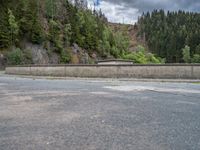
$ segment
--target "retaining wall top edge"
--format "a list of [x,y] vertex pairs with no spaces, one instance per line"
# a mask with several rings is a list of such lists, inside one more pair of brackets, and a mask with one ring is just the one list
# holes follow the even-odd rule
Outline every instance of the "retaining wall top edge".
[[10,65],[6,66],[6,68],[13,67],[116,67],[116,66],[120,67],[139,66],[200,66],[200,64],[123,64],[115,65],[111,64],[105,65],[101,65],[93,64],[95,65],[79,64],[54,64],[48,65],[36,64],[34,65]]

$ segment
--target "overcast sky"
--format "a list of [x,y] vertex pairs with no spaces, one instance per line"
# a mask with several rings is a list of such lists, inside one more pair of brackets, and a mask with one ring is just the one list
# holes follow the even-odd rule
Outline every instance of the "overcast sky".
[[[154,9],[161,9],[161,8],[167,11],[168,10],[172,11],[175,10],[182,10],[191,11],[200,12],[200,0],[100,0],[100,4],[99,8],[101,8],[104,13],[111,22],[117,22],[122,23],[124,19],[125,24],[126,23],[130,23],[132,24],[137,21],[138,15],[139,17],[142,13],[143,12],[150,11]],[[89,3],[91,4],[96,0],[89,0]]]

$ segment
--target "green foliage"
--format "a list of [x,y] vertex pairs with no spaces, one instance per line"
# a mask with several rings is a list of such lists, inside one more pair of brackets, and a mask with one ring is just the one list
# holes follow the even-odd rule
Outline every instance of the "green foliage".
[[192,59],[192,63],[200,63],[200,54],[195,54]]
[[159,64],[164,64],[165,63],[165,59],[163,59],[159,57],[157,57],[151,53],[148,53],[146,57],[147,57],[148,61],[148,63]]
[[183,59],[185,63],[190,63],[191,61],[190,51],[190,47],[186,45],[182,50]]
[[141,45],[139,45],[136,47],[136,51],[139,52],[145,53],[146,52],[145,48]]
[[64,28],[64,39],[65,45],[66,47],[70,46],[70,44],[72,33],[71,28],[71,24],[66,24]]
[[112,33],[110,28],[106,27],[104,27],[104,29],[102,33],[102,38],[103,39],[99,40],[98,51],[101,56],[104,57],[108,56],[111,52],[111,43],[114,42],[110,40],[113,40],[109,37],[111,37],[111,33]]
[[[14,46],[24,47],[24,42],[31,42],[34,44],[44,45],[48,52],[56,52],[59,54],[62,63],[66,63],[70,61],[70,53],[64,50],[66,49],[75,43],[80,47],[87,51],[89,54],[96,53],[104,58],[110,57],[131,59],[138,63],[159,63],[160,59],[151,54],[148,54],[143,47],[138,47],[137,51],[133,53],[127,53],[129,46],[130,39],[128,37],[126,32],[121,32],[119,31],[115,32],[105,23],[106,19],[102,12],[93,11],[88,9],[83,1],[77,0],[76,6],[72,5],[68,0],[42,0],[44,1],[36,0],[31,1],[29,0],[24,0],[14,1],[8,0],[10,1],[2,1],[0,8],[0,48],[6,48]],[[10,57],[12,63],[15,64],[21,63],[20,55],[18,55],[20,51],[16,49],[16,52],[11,52]],[[26,63],[32,63],[32,56],[29,50],[22,50],[23,60]],[[159,44],[155,44],[157,49],[155,51],[158,56],[163,56],[156,52],[161,47]],[[157,31],[153,34],[158,35],[162,32],[158,30],[158,34]],[[158,41],[156,36],[152,40],[153,42]],[[191,40],[190,35],[188,35],[188,43]],[[195,47],[198,51],[198,47],[196,44]],[[171,47],[173,51],[175,46]],[[188,28],[182,28],[185,30]]]
[[[38,1],[26,1],[22,2],[25,4],[21,5],[25,8],[19,8],[22,9],[24,14],[23,13],[20,19],[20,26],[22,35],[22,38],[26,37],[32,42],[36,44],[41,44],[44,40],[45,39],[44,32],[42,28],[42,26],[39,17],[39,4],[38,2],[40,1],[36,0]],[[22,13],[21,11],[20,13]]]
[[9,33],[10,29],[9,31],[8,15],[7,10],[8,12],[7,6],[6,8],[7,4],[8,6],[7,1],[3,1],[2,3],[1,1],[0,10],[1,10],[0,13],[0,48],[6,48],[10,46],[10,35]]
[[133,60],[134,63],[145,64],[149,63],[148,62],[148,61],[144,53],[142,52],[133,52],[131,53],[130,53],[126,55],[123,57],[124,59]]
[[164,63],[165,63],[164,60],[163,60],[160,58],[154,57],[156,56],[150,53],[146,53],[145,48],[143,46],[139,45],[137,48],[137,51],[135,52],[131,52],[127,54],[125,54],[121,57],[124,59],[131,60],[133,60],[134,63],[144,64],[153,63],[157,64]]
[[61,55],[61,63],[65,63],[63,64],[69,63],[71,59],[71,55],[66,51],[62,50]]
[[50,19],[54,19],[54,18],[57,14],[56,15],[57,9],[56,0],[45,0],[45,4],[46,8],[44,9],[46,9],[46,13],[47,17],[52,18]]
[[139,20],[138,23],[139,31],[140,29],[139,35],[145,39],[146,39],[150,51],[159,56],[159,57],[166,58],[167,62],[170,63],[175,63],[182,62],[182,49],[184,45],[188,45],[191,49],[191,55],[198,54],[199,54],[200,50],[200,46],[198,46],[200,42],[200,15],[199,13],[187,12],[183,11],[169,12],[165,13],[164,10],[154,10],[152,13],[148,12],[142,15]]
[[200,44],[196,47],[195,52],[195,54],[200,54]]
[[21,50],[21,49],[18,48],[12,51],[7,54],[8,62],[10,65],[19,65],[23,63],[23,58],[24,60],[23,56],[24,58],[23,53]]
[[[102,19],[103,15],[101,12],[92,11],[88,9],[85,4],[78,0],[77,6],[73,6],[69,1],[44,0],[44,1],[35,0],[33,1],[23,0],[18,1],[15,7],[13,2],[5,3],[2,11],[5,13],[0,13],[1,20],[0,27],[0,47],[8,47],[14,45],[18,38],[20,41],[25,39],[35,44],[41,44],[45,41],[49,41],[50,45],[48,46],[48,50],[54,51],[60,54],[62,53],[63,49],[70,46],[74,43],[85,49],[90,53],[96,51],[102,56],[109,57],[107,56],[112,55],[117,58],[121,56],[123,52],[127,50],[128,44],[129,39],[122,33],[118,32],[114,34],[112,30],[106,25]],[[58,14],[62,12],[64,16]],[[12,40],[10,40],[10,35],[12,35]],[[11,34],[7,32],[11,30]],[[12,44],[8,42],[13,41]]]
[[49,23],[50,25],[49,36],[49,40],[53,43],[54,51],[60,53],[62,52],[63,48],[63,42],[61,37],[60,22],[56,21],[55,21],[51,19]]
[[114,39],[115,37],[114,41],[115,39],[115,45],[120,51],[121,54],[123,51],[127,51],[128,49],[130,40],[128,36],[123,34],[122,32],[118,32],[116,33]]
[[40,44],[44,41],[44,37],[41,25],[40,24],[37,20],[34,20],[33,23],[34,28],[32,28],[31,39],[32,42],[36,44]]
[[10,39],[12,43],[11,44],[11,45],[16,44],[14,43],[18,40],[17,39],[19,32],[19,27],[16,21],[15,16],[14,16],[12,11],[9,9],[8,10],[8,20],[10,32],[9,31],[10,35]]

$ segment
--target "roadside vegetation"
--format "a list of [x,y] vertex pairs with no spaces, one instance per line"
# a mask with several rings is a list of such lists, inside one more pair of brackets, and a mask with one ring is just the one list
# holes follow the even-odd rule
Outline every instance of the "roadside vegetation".
[[[41,52],[47,54],[49,58],[45,63],[93,63],[97,60],[114,58],[119,59],[126,59],[131,60],[135,63],[147,64],[150,63],[176,63],[180,62],[193,63],[200,63],[200,37],[199,14],[195,13],[177,12],[168,12],[167,14],[162,10],[144,14],[142,16],[135,25],[130,28],[139,29],[132,32],[137,32],[138,39],[143,39],[145,40],[143,44],[137,41],[133,49],[130,49],[132,43],[129,32],[132,33],[126,26],[120,25],[118,26],[126,30],[114,30],[103,13],[100,11],[88,9],[86,0],[75,0],[74,4],[67,0],[34,0],[30,1],[26,0],[9,0],[5,1],[2,1],[0,7],[0,53],[3,53],[7,60],[7,64],[22,64],[39,63],[33,61],[33,57],[40,57],[32,54],[38,50],[33,48],[37,44]],[[49,61],[51,56],[54,61]]]
[[[41,45],[48,54],[56,53],[60,59],[59,63],[68,63],[72,62],[72,52],[68,50],[75,43],[90,55],[95,53],[99,59],[120,58],[130,59],[137,63],[153,63],[158,61],[153,54],[148,53],[148,54],[141,51],[128,53],[130,40],[126,34],[122,32],[114,32],[111,27],[107,23],[107,19],[102,12],[88,9],[85,1],[76,0],[74,5],[67,0],[36,0],[30,1],[24,0],[14,1],[9,0],[7,1],[3,1],[0,7],[1,10],[0,15],[0,49],[4,52],[9,64],[19,64],[32,63],[30,51],[27,52],[26,43],[29,42],[33,44]],[[95,61],[90,59],[90,63]],[[26,60],[30,58],[30,62]]]

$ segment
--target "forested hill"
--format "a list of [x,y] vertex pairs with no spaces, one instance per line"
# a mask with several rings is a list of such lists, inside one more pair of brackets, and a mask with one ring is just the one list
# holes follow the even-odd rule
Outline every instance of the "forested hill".
[[[98,59],[108,59],[112,58],[129,59],[133,60],[136,63],[161,63],[162,59],[156,57],[147,51],[141,46],[137,46],[137,42],[134,44],[136,52],[131,52],[129,49],[131,45],[130,38],[126,32],[120,30],[118,31],[114,30],[108,23],[106,17],[99,11],[91,10],[87,8],[87,0],[74,0],[74,4],[67,0],[1,0],[0,9],[0,53],[4,58],[8,64],[28,64],[33,63],[37,64],[62,63],[93,63]],[[128,28],[126,28],[127,32]]]
[[[117,48],[113,41],[112,34],[109,30],[105,24],[106,19],[101,12],[92,11],[88,9],[85,1],[80,1],[76,0],[74,6],[67,0],[2,0],[0,7],[0,46],[1,50],[13,51],[10,56],[8,53],[8,58],[17,56],[12,59],[18,59],[19,55],[25,56],[23,59],[31,60],[25,57],[30,57],[33,49],[32,48],[40,50],[41,55],[47,55],[51,59],[53,63],[66,63],[70,61],[70,52],[69,48],[74,44],[76,45],[76,50],[73,51],[79,51],[79,47],[88,51],[88,53],[97,52],[101,53],[101,55],[109,55],[108,52],[111,52],[104,47],[105,44],[113,48]],[[49,60],[46,60],[45,63],[49,63]],[[55,57],[59,57],[56,62]],[[18,49],[16,51],[12,49]]]
[[87,0],[0,0],[0,56],[0,67],[3,59],[5,64],[48,64],[71,63],[75,64],[80,63],[95,63],[96,60],[116,58],[133,60],[134,63],[140,63],[144,64],[151,63],[158,63],[171,62],[200,62],[200,14],[180,11],[178,12],[170,12],[166,13],[162,10],[144,14],[139,19],[135,26],[108,23],[107,19],[101,11],[92,10],[87,8]]
[[150,51],[156,54],[161,57],[166,58],[167,62],[196,62],[200,63],[200,14],[198,13],[180,11],[176,12],[169,12],[165,13],[164,10],[156,10],[151,13],[147,12],[147,13],[142,15],[138,22],[138,26],[140,29],[140,36],[144,36],[149,46]]

